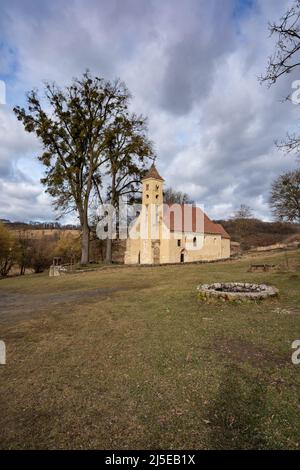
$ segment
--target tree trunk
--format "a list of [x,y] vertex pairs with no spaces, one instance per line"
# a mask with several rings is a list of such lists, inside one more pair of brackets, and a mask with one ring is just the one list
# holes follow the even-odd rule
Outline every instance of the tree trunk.
[[107,263],[112,263],[112,240],[109,236],[106,241],[106,257],[105,259]]
[[[108,263],[112,263],[112,240],[111,236],[108,236],[106,246],[106,262]],[[115,207],[116,189],[115,191],[116,181],[116,176],[115,172],[112,173],[111,192],[111,199],[110,201],[111,205]],[[108,234],[112,234],[112,220],[109,220]]]
[[88,225],[87,222],[83,224],[82,231],[82,235],[81,254],[81,264],[88,264],[89,260],[89,238],[90,230]]

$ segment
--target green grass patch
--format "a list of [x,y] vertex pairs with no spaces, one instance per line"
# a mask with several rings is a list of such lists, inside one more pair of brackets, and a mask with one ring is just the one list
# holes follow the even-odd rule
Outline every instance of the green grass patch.
[[[297,269],[300,259],[299,251],[289,252],[289,270],[282,268],[280,272],[248,273],[249,260],[209,264],[170,266],[147,268],[109,268],[99,271],[50,278],[45,274],[0,280],[0,338],[6,342],[8,363],[0,368],[0,447],[24,449],[56,448],[149,449],[153,448],[242,449],[298,448],[300,444],[299,397],[300,367],[291,363],[291,341],[300,339],[299,274]],[[279,298],[258,302],[222,302],[210,303],[198,301],[196,288],[198,284],[231,281],[273,284],[280,289]],[[279,253],[265,259],[284,266],[284,255]]]

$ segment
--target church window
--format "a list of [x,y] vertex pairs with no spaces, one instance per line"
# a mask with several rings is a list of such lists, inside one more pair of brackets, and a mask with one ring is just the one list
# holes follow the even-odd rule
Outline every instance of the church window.
[[180,247],[181,245],[181,239],[178,239],[177,242],[177,246]]
[[193,246],[196,247],[197,245],[197,239],[195,236],[193,239]]

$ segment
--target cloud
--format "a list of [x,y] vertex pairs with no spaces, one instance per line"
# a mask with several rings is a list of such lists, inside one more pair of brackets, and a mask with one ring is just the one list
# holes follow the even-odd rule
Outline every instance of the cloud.
[[11,220],[25,221],[36,220],[53,220],[53,212],[51,209],[51,201],[41,190],[40,186],[37,184],[32,186],[32,183],[24,182],[20,182],[4,181],[0,178],[1,208],[1,218],[5,218]]
[[126,82],[133,95],[133,109],[149,117],[149,131],[157,152],[159,169],[167,184],[189,193],[193,199],[204,205],[209,215],[216,218],[227,217],[242,203],[250,205],[258,217],[269,218],[268,195],[271,182],[279,173],[295,166],[294,158],[284,156],[275,148],[274,139],[284,137],[286,131],[298,126],[298,108],[289,103],[281,104],[280,99],[289,92],[293,77],[287,77],[270,89],[260,85],[256,77],[264,71],[268,55],[272,52],[273,40],[268,38],[267,23],[280,17],[290,2],[283,0],[246,1],[242,0],[188,0],[184,2],[177,0],[79,0],[43,2],[36,0],[2,0],[0,22],[0,77],[7,82],[8,106],[0,106],[0,217],[23,219],[48,219],[54,217],[50,202],[39,182],[43,170],[36,160],[40,148],[37,140],[24,132],[11,110],[13,105],[24,103],[25,92],[34,87],[41,87],[43,79],[54,80],[63,85],[88,68],[94,73],[110,79],[119,77]]
[[39,146],[36,138],[32,135],[26,134],[12,111],[8,106],[0,105],[0,177],[5,177],[14,178],[14,169],[19,158],[24,157],[28,155],[31,156],[38,151]]

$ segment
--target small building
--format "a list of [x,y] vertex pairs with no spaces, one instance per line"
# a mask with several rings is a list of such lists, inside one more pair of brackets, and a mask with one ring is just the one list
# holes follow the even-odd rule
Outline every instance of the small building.
[[142,209],[130,227],[126,247],[124,260],[125,264],[155,264],[206,261],[226,259],[230,257],[230,237],[222,226],[211,221],[201,208],[192,205],[164,204],[163,197],[163,185],[164,181],[153,164],[142,181]]

